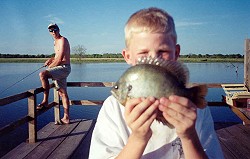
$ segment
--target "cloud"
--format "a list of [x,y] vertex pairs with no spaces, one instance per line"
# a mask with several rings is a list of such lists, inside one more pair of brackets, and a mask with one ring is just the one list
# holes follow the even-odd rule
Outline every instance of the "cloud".
[[200,22],[193,22],[183,21],[181,22],[176,22],[176,27],[183,27],[196,26],[204,25],[206,23]]
[[59,18],[52,14],[50,14],[46,16],[43,18],[49,19],[47,20],[51,23],[63,24],[65,22],[63,20]]

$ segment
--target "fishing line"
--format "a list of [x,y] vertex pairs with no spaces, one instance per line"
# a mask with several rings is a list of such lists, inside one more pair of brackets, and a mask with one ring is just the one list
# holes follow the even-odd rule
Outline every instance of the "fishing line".
[[8,87],[2,91],[0,93],[1,94],[12,87],[26,78],[36,72],[44,67],[45,67],[47,66],[43,66],[41,67],[27,75],[18,81]]

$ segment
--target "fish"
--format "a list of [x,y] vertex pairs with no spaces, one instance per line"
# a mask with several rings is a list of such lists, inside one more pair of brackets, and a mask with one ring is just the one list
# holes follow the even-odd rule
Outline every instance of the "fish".
[[[205,98],[207,93],[208,89],[206,84],[202,84],[193,86],[189,84],[189,71],[187,67],[182,63],[178,61],[173,61],[165,60],[161,58],[153,57],[142,57],[138,59],[136,65],[130,67],[125,71],[114,85],[111,90],[111,94],[119,101],[119,103],[125,106],[128,99],[135,98],[152,96],[158,99],[162,97],[166,97],[167,98],[171,95],[176,95],[188,98],[199,108],[202,109],[206,107],[207,103]],[[171,128],[174,128],[174,126],[167,122],[167,121],[159,110],[157,115],[156,120]]]

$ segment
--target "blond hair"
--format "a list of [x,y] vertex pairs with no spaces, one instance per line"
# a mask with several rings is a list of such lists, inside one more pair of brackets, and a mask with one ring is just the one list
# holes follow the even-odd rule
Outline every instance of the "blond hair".
[[177,34],[176,34],[174,21],[173,19],[168,13],[161,9],[151,7],[153,8],[143,9],[138,11],[131,15],[126,24],[125,29],[125,43],[128,48],[130,44],[130,40],[133,36],[133,34],[138,33],[144,32],[151,33],[165,33],[173,37],[175,41],[176,44],[177,40]]

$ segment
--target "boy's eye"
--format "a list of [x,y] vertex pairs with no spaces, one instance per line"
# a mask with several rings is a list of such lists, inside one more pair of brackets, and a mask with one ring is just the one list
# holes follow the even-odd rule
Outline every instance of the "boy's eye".
[[149,53],[147,52],[142,52],[138,53],[138,55],[147,55]]
[[165,51],[167,52],[162,52],[158,54],[162,57],[161,58],[169,60],[171,60],[171,59],[173,55],[174,54],[169,53],[171,52]]
[[162,54],[165,53],[169,53],[171,51],[165,50],[161,50],[158,52]]

